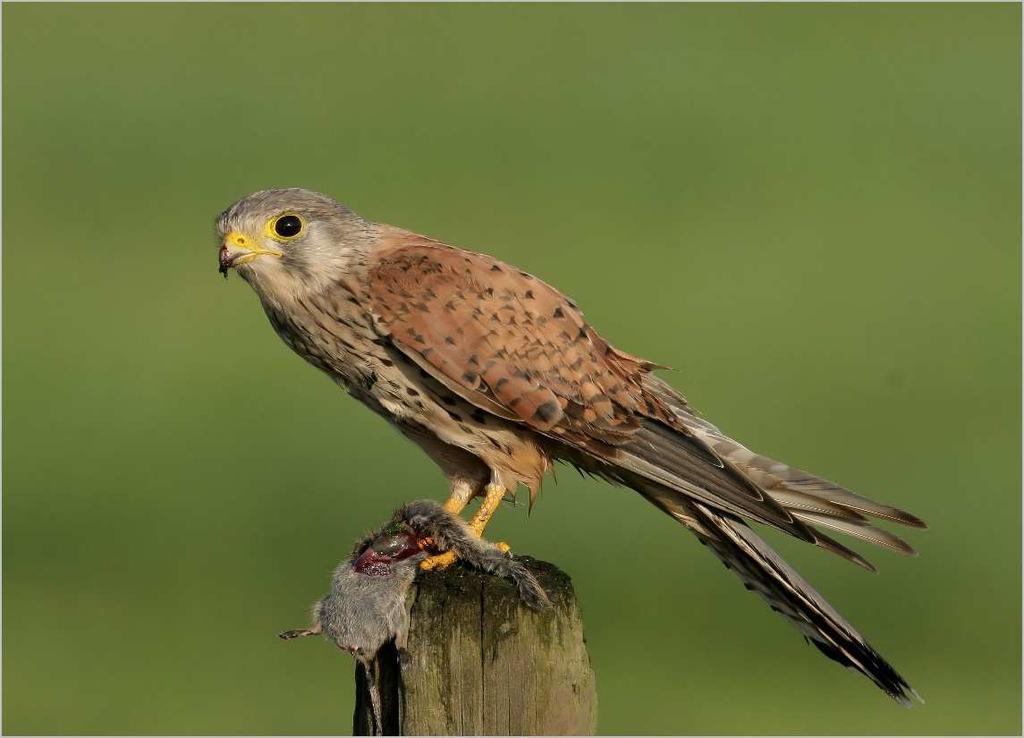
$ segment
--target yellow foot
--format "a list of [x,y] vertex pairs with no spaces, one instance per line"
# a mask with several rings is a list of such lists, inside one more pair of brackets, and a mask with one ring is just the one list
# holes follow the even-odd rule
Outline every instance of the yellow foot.
[[[451,551],[447,551],[440,554],[431,556],[423,560],[420,564],[420,569],[426,571],[443,570],[455,563],[458,559],[457,553]],[[509,553],[511,549],[507,543],[503,542],[498,542],[494,544],[502,553]]]
[[425,571],[442,570],[453,564],[458,558],[456,554],[452,551],[447,551],[440,554],[428,557],[420,563],[420,569]]

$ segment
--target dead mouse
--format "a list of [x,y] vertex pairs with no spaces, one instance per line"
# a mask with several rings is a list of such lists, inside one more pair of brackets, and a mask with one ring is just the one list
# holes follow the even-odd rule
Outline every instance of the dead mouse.
[[401,658],[406,658],[409,621],[404,599],[419,570],[419,563],[431,554],[450,550],[469,566],[514,581],[526,606],[539,610],[551,606],[546,593],[526,566],[495,545],[478,537],[461,518],[446,511],[437,502],[422,500],[403,505],[383,529],[360,540],[348,558],[340,563],[333,572],[330,592],[313,606],[311,627],[282,632],[278,637],[285,639],[322,634],[353,656],[366,669],[375,725],[375,734],[380,735],[381,719],[380,697],[376,690],[375,655],[384,644],[393,639]]

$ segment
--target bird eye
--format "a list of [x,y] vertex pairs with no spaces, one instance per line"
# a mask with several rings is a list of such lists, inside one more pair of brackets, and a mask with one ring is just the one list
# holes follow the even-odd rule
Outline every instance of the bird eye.
[[300,235],[304,228],[304,224],[302,220],[298,215],[292,214],[284,214],[273,220],[271,224],[271,229],[276,236],[283,239],[290,239]]

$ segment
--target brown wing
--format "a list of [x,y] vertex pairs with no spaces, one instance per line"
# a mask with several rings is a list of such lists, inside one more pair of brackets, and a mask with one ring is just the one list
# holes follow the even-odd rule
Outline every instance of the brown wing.
[[703,443],[677,428],[671,469],[650,457],[650,422],[675,426],[675,416],[642,381],[655,365],[614,349],[589,326],[573,302],[541,280],[486,255],[460,250],[395,228],[386,235],[370,263],[369,290],[375,319],[397,347],[462,398],[491,413],[526,424],[536,431],[559,440],[603,464],[621,466],[711,506],[769,524],[806,540],[815,540],[807,528],[754,485],[725,466]]
[[538,431],[562,434],[573,432],[614,445],[638,429],[637,417],[669,414],[643,389],[640,378],[652,365],[613,349],[587,325],[578,309],[568,298],[540,280],[488,256],[455,249],[412,234],[403,234],[400,247],[380,251],[370,273],[370,290],[375,316],[399,348],[433,373],[439,373],[469,401],[496,414],[523,422]]

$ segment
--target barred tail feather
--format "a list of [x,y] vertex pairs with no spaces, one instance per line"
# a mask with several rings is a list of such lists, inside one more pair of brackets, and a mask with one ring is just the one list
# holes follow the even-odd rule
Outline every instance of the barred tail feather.
[[682,499],[679,495],[656,485],[637,485],[641,493],[651,502],[691,529],[703,543],[713,550],[723,563],[740,577],[747,589],[758,593],[772,609],[781,614],[799,629],[806,639],[832,660],[862,673],[893,699],[906,706],[911,705],[911,697],[921,699],[904,679],[816,590],[745,524],[730,515],[716,511],[701,503]]

